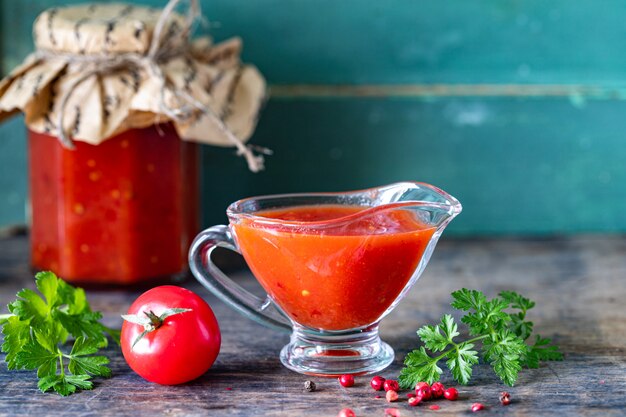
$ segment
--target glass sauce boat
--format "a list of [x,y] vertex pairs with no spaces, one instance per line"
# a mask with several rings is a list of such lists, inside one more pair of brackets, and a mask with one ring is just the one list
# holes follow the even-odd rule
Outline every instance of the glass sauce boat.
[[[381,319],[389,314],[419,278],[430,258],[440,236],[451,220],[461,212],[461,205],[454,197],[431,185],[415,182],[403,182],[370,189],[340,193],[317,193],[274,195],[243,199],[230,205],[227,212],[231,224],[210,227],[197,236],[190,250],[189,259],[192,272],[201,283],[222,300],[245,316],[269,327],[291,333],[291,340],[281,351],[280,360],[288,368],[300,373],[320,376],[355,375],[379,372],[394,360],[394,350],[379,338],[378,329]],[[228,278],[211,260],[211,253],[218,245],[241,253],[255,276],[267,293],[266,299],[258,298]]]

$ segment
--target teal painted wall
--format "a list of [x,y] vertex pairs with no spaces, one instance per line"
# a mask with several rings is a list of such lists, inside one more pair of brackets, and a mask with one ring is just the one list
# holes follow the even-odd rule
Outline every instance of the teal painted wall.
[[[391,0],[386,2],[359,0],[214,0],[202,2],[205,14],[211,20],[210,31],[218,40],[238,33],[244,40],[244,59],[256,63],[272,84],[272,94],[252,141],[275,150],[262,174],[247,173],[244,162],[229,149],[205,148],[204,153],[205,224],[224,222],[224,209],[230,201],[254,194],[299,191],[356,189],[406,179],[426,181],[442,187],[460,199],[466,210],[450,227],[449,234],[540,234],[626,231],[626,71],[626,55],[621,52],[626,34],[626,5],[620,0],[555,0],[548,2],[537,0]],[[0,225],[25,222],[25,150],[22,124],[18,119],[0,127]],[[33,48],[29,30],[35,16],[47,6],[71,3],[48,0],[24,0],[0,3],[0,47],[4,72],[13,67]],[[135,2],[154,5],[165,3],[155,0]]]

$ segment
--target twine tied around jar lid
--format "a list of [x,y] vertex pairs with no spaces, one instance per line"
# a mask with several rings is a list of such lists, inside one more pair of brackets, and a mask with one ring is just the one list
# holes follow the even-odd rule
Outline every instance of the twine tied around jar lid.
[[[158,82],[158,111],[154,111],[156,121],[162,114],[174,122],[186,123],[190,124],[201,115],[208,118],[212,122],[211,129],[215,128],[225,139],[237,148],[237,153],[244,156],[251,171],[258,172],[264,168],[264,154],[271,154],[271,150],[245,144],[213,109],[193,95],[193,91],[177,88],[164,71],[165,65],[178,58],[188,59],[192,63],[194,49],[190,39],[190,32],[195,21],[202,16],[198,0],[189,0],[189,7],[181,29],[173,32],[171,25],[166,29],[168,23],[173,19],[182,20],[175,10],[182,0],[170,0],[160,14],[153,29],[152,36],[146,51],[126,51],[111,53],[78,53],[70,51],[38,47],[33,57],[34,62],[46,62],[58,64],[55,68],[69,68],[78,64],[80,70],[69,85],[63,88],[56,105],[56,119],[51,122],[56,128],[58,138],[65,148],[74,149],[71,129],[64,126],[64,118],[68,104],[79,87],[94,76],[103,78],[124,69],[143,70],[150,77]],[[257,98],[259,90],[264,87],[264,83],[257,71],[248,78],[257,84],[245,98]],[[0,86],[0,97],[8,91],[5,81],[11,82],[18,78],[9,76]],[[247,116],[254,114],[260,104],[250,105],[243,109]],[[12,106],[21,108],[28,114],[29,107],[24,103]],[[7,106],[0,98],[0,110],[7,111]],[[176,101],[176,105],[169,104],[166,95]],[[237,75],[232,75],[233,85],[237,80]],[[137,113],[145,112],[144,108],[138,108]],[[54,77],[48,74],[48,83]],[[255,119],[252,123],[250,130],[254,127]],[[38,93],[35,86],[34,95]],[[227,94],[235,94],[232,90]],[[248,73],[253,72],[247,67]],[[197,136],[199,132],[192,132]]]

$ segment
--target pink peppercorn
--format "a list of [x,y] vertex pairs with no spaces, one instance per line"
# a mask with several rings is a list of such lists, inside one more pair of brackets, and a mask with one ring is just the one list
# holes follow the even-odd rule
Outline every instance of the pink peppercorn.
[[439,398],[443,397],[445,389],[444,385],[440,382],[436,382],[431,385],[431,390],[432,398]]
[[456,388],[450,387],[444,391],[444,398],[448,400],[453,401],[457,400],[458,396],[458,392]]
[[398,394],[395,390],[388,390],[386,394],[386,400],[389,402],[393,402],[397,401],[399,397]]
[[385,416],[388,417],[400,417],[400,410],[396,408],[386,408],[385,411]]
[[408,402],[409,406],[417,406],[421,401],[421,399],[417,397],[413,396],[408,399]]
[[374,376],[370,382],[371,387],[376,391],[380,391],[383,389],[383,385],[386,379],[380,376]]
[[397,381],[393,380],[385,380],[383,386],[385,391],[393,390],[394,391],[398,391],[399,389],[399,385]]
[[429,400],[432,396],[431,387],[427,385],[424,385],[416,389],[416,395],[417,397],[422,399],[423,400]]
[[479,403],[474,403],[473,405],[472,403],[471,410],[472,412],[476,412],[484,409],[484,408],[483,404]]
[[356,416],[355,412],[351,409],[347,408],[343,408],[339,413],[337,417],[356,417]]
[[425,382],[418,382],[415,387],[416,392],[419,388],[426,386],[429,387],[431,386],[427,383]]
[[353,376],[349,374],[343,374],[345,375],[341,375],[338,379],[340,384],[344,387],[351,387],[353,386],[355,381]]

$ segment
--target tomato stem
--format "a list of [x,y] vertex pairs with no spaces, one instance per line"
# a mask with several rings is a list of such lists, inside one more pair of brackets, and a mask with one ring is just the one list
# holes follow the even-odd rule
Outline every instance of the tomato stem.
[[[144,312],[144,314],[148,317],[150,329],[149,331],[152,331],[157,329],[163,324],[163,320],[153,312],[152,311]],[[147,326],[145,330],[148,330]]]
[[131,347],[131,349],[144,337],[149,333],[155,331],[162,326],[166,318],[179,314],[192,311],[192,309],[180,308],[172,308],[164,311],[158,316],[152,311],[142,312],[146,316],[136,315],[123,315],[121,316],[124,320],[134,324],[140,325],[144,327],[144,331],[135,339]]

